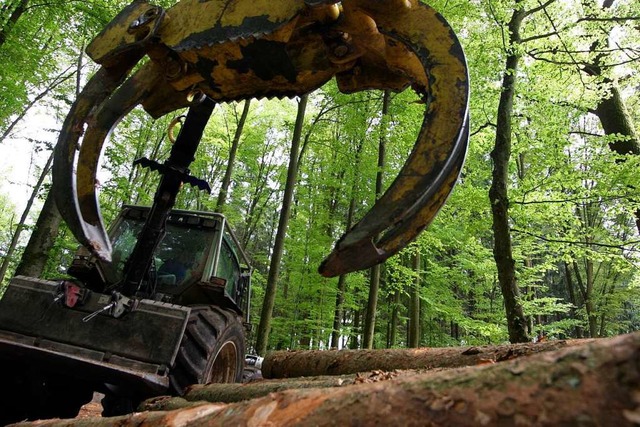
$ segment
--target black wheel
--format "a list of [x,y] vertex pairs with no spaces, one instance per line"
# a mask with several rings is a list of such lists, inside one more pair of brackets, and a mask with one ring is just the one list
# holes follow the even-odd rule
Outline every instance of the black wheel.
[[170,374],[171,387],[175,393],[182,395],[188,386],[194,384],[241,382],[243,373],[245,345],[244,332],[240,317],[233,311],[211,306],[192,306],[191,312],[186,331],[176,358],[176,363]]

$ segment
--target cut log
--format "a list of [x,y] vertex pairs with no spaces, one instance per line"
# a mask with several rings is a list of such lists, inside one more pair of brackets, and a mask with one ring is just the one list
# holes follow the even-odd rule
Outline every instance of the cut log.
[[149,399],[143,402],[138,409],[144,411],[171,410],[196,406],[204,402],[229,403],[244,401],[269,395],[269,394],[286,390],[299,389],[341,387],[358,384],[383,381],[410,375],[416,375],[425,371],[415,371],[405,370],[392,372],[378,371],[338,376],[305,377],[288,379],[261,380],[244,384],[211,384],[203,385],[199,384],[191,386],[183,397],[162,396]]
[[503,362],[403,377],[387,381],[334,388],[283,391],[248,401],[230,404],[207,403],[195,407],[170,411],[143,412],[121,417],[85,420],[55,420],[36,422],[24,425],[61,427],[66,426],[161,426],[194,425],[221,426],[238,425],[272,426],[377,425],[464,426],[511,425],[555,426],[559,425],[634,426],[640,424],[640,332],[615,338],[598,340],[587,344]]
[[409,349],[367,350],[290,351],[281,351],[268,354],[262,364],[262,374],[264,378],[285,378],[330,375],[342,375],[377,370],[389,371],[410,369],[419,370],[438,368],[453,368],[498,362],[541,352],[556,350],[589,342],[589,340],[557,340],[532,343],[471,347],[425,348]]

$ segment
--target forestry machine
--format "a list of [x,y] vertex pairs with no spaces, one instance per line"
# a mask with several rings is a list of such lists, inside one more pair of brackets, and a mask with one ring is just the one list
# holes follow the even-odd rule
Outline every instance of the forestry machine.
[[[76,279],[53,282],[18,276],[11,283],[0,305],[0,357],[5,358],[3,379],[17,397],[30,396],[29,407],[26,417],[69,416],[88,398],[86,394],[100,382],[107,414],[129,411],[143,397],[163,393],[182,394],[189,383],[239,380],[245,342],[238,338],[242,315],[246,315],[249,269],[222,216],[171,210],[183,182],[208,191],[208,184],[189,174],[189,168],[215,103],[257,98],[294,97],[309,93],[335,77],[339,90],[346,93],[372,89],[399,91],[411,86],[424,105],[424,116],[417,140],[399,175],[363,218],[342,237],[318,269],[323,276],[331,277],[370,267],[397,253],[428,226],[454,187],[463,165],[469,139],[468,118],[469,81],[464,53],[451,27],[434,9],[416,0],[182,0],[167,9],[137,0],[122,10],[87,47],[87,54],[101,66],[81,91],[63,125],[55,151],[52,188],[60,214],[84,249],[68,271]],[[188,107],[188,114],[168,159],[162,164],[143,158],[135,162],[162,174],[151,208],[126,207],[108,234],[105,230],[95,190],[96,173],[105,140],[118,122],[139,104],[154,118]],[[187,248],[194,264],[202,265],[188,274],[168,272],[168,256]],[[2,413],[22,417],[19,403],[3,401]],[[238,265],[222,267],[224,241],[230,246],[229,258]],[[190,243],[192,237],[207,242]]]

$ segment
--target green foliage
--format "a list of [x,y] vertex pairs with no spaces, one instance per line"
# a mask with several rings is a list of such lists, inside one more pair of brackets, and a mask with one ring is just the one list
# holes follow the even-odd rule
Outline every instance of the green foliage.
[[[508,339],[503,302],[492,253],[493,237],[488,191],[491,181],[491,159],[502,79],[505,56],[514,49],[522,54],[512,121],[514,142],[509,174],[509,218],[517,279],[531,335],[542,334],[551,338],[618,334],[640,329],[640,292],[638,234],[633,213],[638,209],[639,157],[614,155],[608,145],[623,137],[603,134],[600,123],[590,112],[613,85],[618,85],[633,124],[640,126],[640,102],[635,94],[640,81],[636,21],[608,18],[639,16],[639,1],[620,0],[608,11],[586,1],[553,2],[527,17],[522,32],[524,43],[507,47],[506,25],[513,11],[513,1],[439,0],[431,3],[452,23],[466,50],[472,83],[470,148],[459,184],[429,229],[409,248],[383,266],[375,340],[376,346],[406,346],[412,285],[419,279],[421,346],[500,343]],[[388,118],[381,118],[382,92],[373,90],[345,96],[332,82],[311,95],[304,128],[300,169],[286,241],[270,341],[271,349],[327,348],[332,330],[338,280],[321,278],[315,271],[336,240],[368,210],[374,202],[379,140],[383,135],[388,141],[383,187],[389,186],[412,148],[425,111],[411,90],[392,95]],[[255,264],[251,320],[257,327],[285,182],[296,106],[292,100],[254,100],[240,142],[225,212]],[[96,1],[91,3],[54,1],[32,6],[13,27],[0,51],[0,131],[4,130],[55,77],[72,71],[81,49],[125,2]],[[121,122],[105,147],[100,182],[100,200],[108,223],[124,203],[150,204],[159,176],[132,164],[140,156],[163,162],[171,147],[165,133],[170,121],[183,111],[153,121],[139,108]],[[180,208],[214,210],[243,103],[217,106],[190,172],[212,184],[211,196],[186,186],[177,200]],[[369,272],[347,275],[340,327],[341,345],[360,341],[368,291]],[[75,96],[72,78],[59,85],[38,105],[61,117]],[[64,231],[52,251],[46,274],[49,278],[62,273],[76,245]],[[0,246],[4,247],[11,230],[6,202],[0,213]],[[600,75],[584,73],[585,66],[601,60]],[[410,265],[414,252],[421,253],[422,264],[419,273]],[[524,8],[539,8],[540,2],[524,1]]]

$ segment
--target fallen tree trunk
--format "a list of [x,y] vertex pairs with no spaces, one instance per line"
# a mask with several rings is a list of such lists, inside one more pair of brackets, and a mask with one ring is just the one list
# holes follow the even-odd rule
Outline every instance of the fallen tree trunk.
[[[537,353],[586,343],[593,340],[572,340],[510,345],[474,347],[379,350],[323,351],[276,352],[267,357],[267,373],[278,378],[242,384],[212,384],[191,386],[183,397],[175,397],[163,396],[147,400],[140,406],[140,410],[170,410],[192,407],[203,402],[232,403],[265,396],[271,393],[292,389],[339,387],[367,382],[375,382],[407,375],[416,375],[430,370],[469,366],[498,362]],[[384,367],[389,370],[376,369],[371,371],[337,375],[318,375],[318,373],[331,374],[339,371],[348,372],[363,367]],[[297,376],[306,371],[311,371],[312,376]],[[407,367],[423,367],[423,369],[407,369]],[[289,376],[287,369],[292,370]]]
[[61,427],[66,426],[115,426],[236,425],[377,425],[382,424],[436,426],[517,425],[553,426],[558,425],[604,425],[631,426],[640,424],[640,332],[500,363],[408,376],[388,381],[324,389],[290,390],[243,402],[230,404],[204,404],[190,408],[172,411],[143,412],[121,417],[85,420],[55,420],[26,423],[22,425]]
[[204,402],[229,403],[238,402],[266,396],[272,393],[288,390],[299,389],[341,387],[358,384],[384,381],[409,375],[417,375],[426,371],[403,370],[390,372],[383,371],[337,376],[304,377],[288,379],[261,380],[244,384],[220,384],[192,385],[183,397],[162,396],[145,400],[138,409],[144,411],[171,410],[196,406]]
[[262,374],[264,378],[284,378],[326,375],[342,375],[377,370],[385,371],[411,369],[418,370],[438,368],[452,368],[504,361],[541,352],[557,350],[565,347],[584,344],[590,340],[559,340],[532,343],[471,347],[426,348],[408,349],[366,350],[290,351],[281,351],[268,354],[262,364]]

